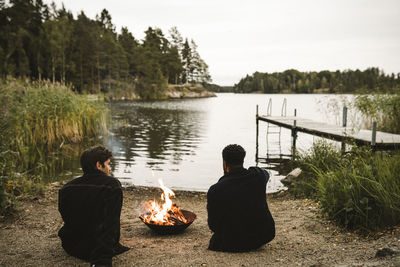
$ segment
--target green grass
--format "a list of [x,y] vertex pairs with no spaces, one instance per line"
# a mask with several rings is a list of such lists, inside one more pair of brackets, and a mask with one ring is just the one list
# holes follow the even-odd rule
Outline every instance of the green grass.
[[[319,202],[322,212],[339,224],[351,229],[378,230],[400,224],[400,152],[374,152],[366,148],[353,147],[348,153],[343,154],[332,146],[324,142],[315,144],[310,151],[299,155],[297,162],[303,171],[296,183],[291,186],[290,190],[297,196],[314,198]],[[378,94],[376,95],[358,95],[353,103],[349,103],[362,113],[364,126],[369,128],[374,120],[378,123],[378,130],[400,134],[400,94]]]
[[31,82],[13,79],[0,80],[0,146],[1,150],[0,159],[0,215],[12,209],[15,197],[22,194],[28,194],[34,192],[41,192],[42,177],[33,174],[35,169],[51,169],[57,159],[54,155],[70,144],[79,142],[105,132],[108,115],[108,109],[103,101],[91,101],[87,96],[75,94],[69,87],[47,82]]
[[374,95],[360,95],[355,98],[354,106],[362,113],[366,125],[365,126],[371,128],[372,121],[376,121],[378,126],[379,130],[392,133],[400,134],[400,94],[378,94]]
[[354,147],[350,152],[343,155],[331,146],[325,143],[316,143],[310,152],[302,155],[298,163],[304,170],[299,179],[300,181],[291,188],[296,195],[314,198],[319,201],[322,212],[337,223],[351,229],[378,230],[400,224],[400,155],[381,152],[374,152],[365,148]]

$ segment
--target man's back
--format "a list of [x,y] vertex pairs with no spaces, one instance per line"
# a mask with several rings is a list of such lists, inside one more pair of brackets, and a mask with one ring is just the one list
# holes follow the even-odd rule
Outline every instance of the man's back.
[[255,249],[272,240],[275,235],[275,226],[266,201],[266,186],[269,176],[265,171],[259,168],[252,167],[247,170],[241,167],[230,171],[230,173],[222,177],[219,181],[209,189],[207,196],[208,221],[210,229],[215,233],[210,241],[209,249],[220,251],[246,251]]
[[64,222],[64,226],[60,229],[59,233],[64,249],[71,255],[89,261],[97,260],[99,256],[109,258],[115,255],[119,245],[120,231],[120,216],[122,204],[122,191],[120,182],[116,179],[108,176],[100,171],[95,171],[73,180],[62,187],[59,193],[59,210]]

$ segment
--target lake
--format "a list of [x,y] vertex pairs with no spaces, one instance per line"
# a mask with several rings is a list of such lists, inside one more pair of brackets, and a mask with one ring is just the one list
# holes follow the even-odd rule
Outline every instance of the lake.
[[[113,175],[126,185],[158,186],[157,179],[162,179],[165,185],[174,189],[205,191],[223,175],[221,150],[228,144],[240,144],[246,149],[245,167],[255,166],[256,140],[256,105],[259,105],[259,115],[266,114],[268,101],[272,98],[272,115],[281,115],[283,99],[287,99],[286,115],[293,115],[295,108],[299,117],[336,124],[341,123],[342,103],[351,100],[352,95],[316,95],[310,94],[298,95],[237,94],[225,93],[212,98],[172,100],[147,102],[139,101],[112,102],[111,107],[112,125],[109,130],[106,145],[113,151],[114,157],[112,162]],[[282,129],[280,144],[278,135],[270,135],[268,139],[268,152],[290,153],[291,135],[289,130]],[[270,170],[271,178],[266,192],[273,192],[284,188],[280,181],[283,177],[274,170]],[[298,134],[297,148],[303,151],[308,150],[317,138],[306,134]],[[259,156],[267,154],[266,135],[266,123],[260,121]],[[352,124],[351,111],[348,120]],[[269,167],[265,164],[257,164],[261,167]]]

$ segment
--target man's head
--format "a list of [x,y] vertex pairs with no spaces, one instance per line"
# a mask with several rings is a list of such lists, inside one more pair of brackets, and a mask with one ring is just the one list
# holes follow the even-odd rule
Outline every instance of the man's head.
[[96,146],[91,148],[84,151],[81,156],[80,161],[82,169],[85,174],[94,172],[95,170],[99,170],[105,173],[106,175],[110,175],[111,168],[110,167],[110,160],[112,157],[112,152],[104,147],[102,146]]
[[242,167],[246,153],[243,147],[239,145],[235,144],[230,144],[223,149],[222,153],[224,169],[225,172],[229,172],[230,169],[234,167]]

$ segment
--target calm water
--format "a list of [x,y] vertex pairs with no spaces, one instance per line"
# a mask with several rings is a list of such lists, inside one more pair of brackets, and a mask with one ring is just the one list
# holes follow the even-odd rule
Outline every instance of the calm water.
[[[113,166],[113,175],[120,179],[122,183],[139,185],[158,186],[158,179],[163,179],[165,185],[174,189],[183,189],[205,191],[223,175],[221,152],[226,145],[233,143],[241,144],[247,152],[245,163],[246,167],[256,165],[255,159],[256,147],[256,126],[255,119],[256,105],[260,105],[259,114],[266,114],[268,100],[272,97],[272,115],[280,115],[283,99],[287,99],[286,115],[292,115],[297,108],[297,116],[337,124],[341,118],[341,104],[345,98],[350,100],[351,96],[326,95],[271,95],[239,94],[219,94],[214,98],[143,102],[116,102],[111,104],[112,116],[112,125],[107,142],[107,146],[112,149],[114,155]],[[269,152],[290,153],[291,136],[289,131],[283,129],[281,135],[281,141],[279,146],[277,134],[268,138]],[[280,182],[283,177],[276,172],[271,170],[271,179],[268,185],[267,193],[284,188]],[[267,154],[266,139],[266,123],[260,123],[259,156]],[[311,135],[299,134],[297,145],[300,150],[307,150],[315,140]],[[258,166],[265,167],[266,165],[258,164]]]

